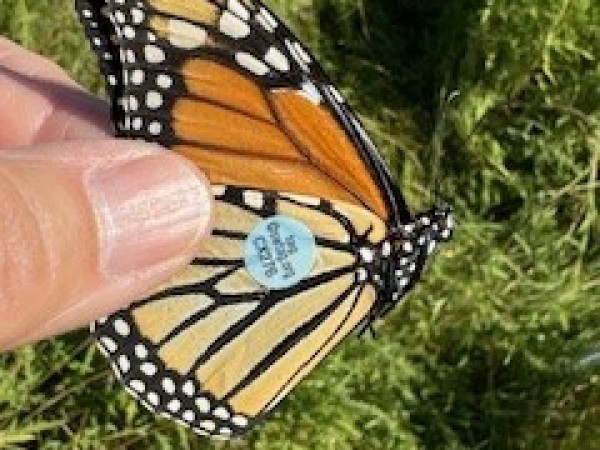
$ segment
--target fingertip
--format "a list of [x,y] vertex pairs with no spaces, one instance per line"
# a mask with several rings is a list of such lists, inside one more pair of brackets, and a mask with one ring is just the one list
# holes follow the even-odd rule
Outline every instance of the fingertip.
[[6,324],[0,330],[0,348],[10,348],[82,326],[142,298],[185,266],[194,257],[203,238],[209,233],[213,202],[209,183],[199,169],[188,160],[154,144],[114,139],[110,140],[48,145],[0,153],[0,181],[9,179],[13,190],[3,189],[4,193],[14,192],[14,196],[3,202],[0,216],[13,219],[12,228],[0,227],[0,255],[8,242],[12,245],[11,258],[4,266],[10,269],[0,274],[0,322]]
[[133,148],[145,156],[122,161],[118,164],[99,168],[88,175],[86,186],[97,223],[101,255],[101,268],[107,276],[121,275],[134,271],[139,271],[170,260],[191,254],[205,235],[209,226],[212,202],[209,187],[205,178],[195,166],[185,159],[165,150],[156,151],[153,146],[138,145]]

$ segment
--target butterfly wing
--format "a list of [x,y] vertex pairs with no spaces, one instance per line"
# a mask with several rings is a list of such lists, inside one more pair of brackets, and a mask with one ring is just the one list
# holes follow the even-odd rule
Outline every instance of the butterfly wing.
[[[356,118],[306,50],[266,7],[254,0],[79,0],[78,9],[101,62],[101,67],[112,88],[114,121],[119,135],[157,142],[195,161],[206,172],[216,190],[215,231],[190,267],[149,298],[94,324],[96,337],[128,390],[151,409],[193,427],[199,433],[225,437],[241,433],[282,399],[338,342],[367,317],[376,300],[374,261],[386,236],[386,223],[409,222],[410,216],[385,167]],[[315,238],[315,263],[308,274],[290,287],[272,289],[258,282],[246,265],[244,245],[253,229],[265,219],[280,215],[293,218],[307,227]]]
[[111,99],[112,107],[111,113],[113,121],[117,124],[123,124],[125,112],[121,103],[123,84],[122,76],[123,72],[119,51],[116,41],[115,31],[104,3],[91,0],[76,0],[75,5],[87,36],[99,63],[100,69],[106,80],[107,93]]
[[[197,433],[227,437],[241,433],[272,408],[337,344],[365,318],[375,302],[376,289],[371,281],[368,262],[359,255],[374,250],[386,234],[385,224],[371,212],[352,204],[278,192],[215,186],[216,204],[215,229],[197,258],[186,271],[173,279],[152,296],[128,310],[119,312],[97,323],[94,329],[100,345],[128,390],[148,407],[194,428]],[[316,244],[315,262],[309,274],[300,282],[284,289],[266,290],[252,275],[245,264],[243,248],[249,234],[265,217],[283,216],[304,222],[314,235]]]
[[[124,109],[123,120],[117,120],[120,134],[158,142],[195,160],[207,173],[212,182],[290,191],[353,202],[372,210],[384,219],[407,222],[410,216],[402,198],[393,189],[387,169],[368,140],[358,120],[308,52],[265,6],[255,1],[214,1],[156,0],[136,1],[80,0],[80,11],[93,40],[104,27],[93,29],[87,16],[100,16],[111,23],[110,41],[95,47],[99,58],[112,53],[117,62],[101,66],[108,78],[117,77],[115,107]],[[276,165],[278,170],[265,170],[265,164]]]

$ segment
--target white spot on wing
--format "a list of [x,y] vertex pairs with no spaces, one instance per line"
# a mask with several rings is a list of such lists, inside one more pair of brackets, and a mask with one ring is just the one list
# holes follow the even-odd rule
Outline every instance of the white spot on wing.
[[308,53],[304,48],[299,42],[295,42],[293,45],[297,53],[304,62],[308,64],[312,62],[312,59]]
[[259,209],[263,208],[264,204],[264,197],[261,192],[248,190],[243,192],[243,195],[245,204],[254,208]]
[[167,377],[162,380],[162,386],[164,390],[167,394],[173,395],[175,393],[175,389],[176,389],[174,381],[170,378]]
[[339,104],[344,104],[345,102],[343,97],[339,91],[335,86],[331,85],[328,87],[334,98]]
[[143,70],[139,69],[136,69],[131,72],[130,80],[132,84],[136,85],[140,85],[144,82],[145,76],[145,74]]
[[243,428],[248,426],[248,420],[246,417],[239,415],[235,415],[231,420],[233,424],[239,427]]
[[176,47],[186,49],[194,49],[205,45],[207,41],[207,31],[201,27],[179,19],[169,19],[169,42]]
[[159,405],[160,403],[160,398],[156,392],[151,392],[147,394],[147,399],[149,404],[155,407]]
[[116,352],[118,348],[116,343],[115,342],[112,338],[105,336],[100,337],[100,342],[105,349],[109,352],[112,353]]
[[144,382],[140,380],[132,380],[128,383],[131,388],[131,389],[138,393],[142,393],[146,391],[146,386]]
[[146,106],[151,109],[156,109],[160,108],[163,104],[163,98],[161,94],[159,92],[155,91],[149,91],[146,95]]
[[197,407],[199,412],[206,414],[210,411],[210,401],[205,397],[198,397],[195,402],[196,406]]
[[156,82],[157,86],[164,89],[168,89],[172,86],[173,82],[173,80],[171,76],[166,74],[158,74],[156,78]]
[[216,423],[210,420],[205,420],[201,422],[198,425],[208,431],[214,431],[216,428]]
[[152,135],[156,136],[161,134],[162,130],[162,125],[160,122],[154,121],[149,124],[148,128],[148,132]]
[[296,47],[292,42],[287,39],[285,40],[286,48],[287,46],[289,52],[300,67],[302,71],[309,73],[310,69],[308,65],[301,55],[299,55]]
[[182,387],[182,391],[186,396],[190,397],[194,396],[195,392],[195,388],[194,384],[192,380],[189,380],[184,383]]
[[145,16],[143,11],[141,9],[137,8],[132,8],[131,11],[132,22],[137,25],[137,24],[141,24],[144,20]]
[[144,48],[144,53],[146,61],[153,64],[159,64],[165,61],[166,56],[163,50],[159,47],[155,45],[146,45]]
[[131,331],[129,326],[126,321],[120,318],[116,318],[113,323],[113,326],[116,332],[121,336],[125,337],[129,336],[130,332]]
[[392,251],[391,244],[387,241],[385,241],[382,246],[382,254],[385,258],[386,257],[390,256]]
[[126,355],[121,355],[118,359],[118,366],[121,371],[121,372],[125,373],[129,371],[131,367],[131,365],[129,359]]
[[151,377],[155,375],[156,375],[157,371],[158,371],[156,366],[152,363],[144,363],[140,366],[140,370],[147,376]]
[[182,416],[185,421],[190,422],[194,422],[195,418],[196,417],[194,412],[190,410],[187,410],[183,412]]
[[219,197],[224,195],[226,191],[226,186],[222,185],[213,185],[211,186],[213,195]]
[[137,131],[141,130],[143,126],[143,122],[142,118],[138,117],[136,117],[132,119],[132,121],[131,125],[133,129]]
[[273,33],[277,28],[277,21],[265,8],[261,8],[256,14],[255,18],[258,23],[266,30],[270,33]]
[[181,408],[181,401],[177,399],[172,399],[167,405],[167,409],[173,413],[174,413],[178,412]]
[[244,20],[247,21],[250,19],[250,15],[246,7],[239,2],[239,0],[229,0],[228,3],[228,9],[235,14]]
[[237,63],[242,67],[248,70],[254,74],[258,76],[263,76],[269,73],[269,69],[267,65],[252,55],[248,53],[244,52],[238,52],[235,56]]
[[365,263],[369,264],[373,262],[374,260],[374,253],[371,249],[364,247],[362,247],[359,252],[362,259]]
[[278,23],[277,21],[269,11],[263,7],[262,6],[257,14],[257,16],[263,19],[269,30],[274,30],[278,27]]
[[302,89],[301,93],[309,100],[313,103],[317,105],[321,103],[323,98],[320,92],[316,86],[312,82],[308,81],[302,84]]
[[136,35],[134,28],[129,25],[127,25],[123,27],[123,36],[127,39],[133,39],[137,36]]
[[275,47],[271,46],[267,52],[264,57],[264,60],[270,65],[276,69],[282,72],[286,72],[290,70],[289,61],[281,51]]
[[221,15],[219,22],[219,29],[222,33],[235,39],[240,39],[248,36],[251,30],[249,25],[238,17],[231,13],[227,11]]
[[230,416],[229,412],[224,408],[222,407],[218,407],[213,411],[213,415],[218,418],[224,420],[228,420]]
[[363,282],[367,281],[368,277],[368,272],[364,267],[363,269],[362,267],[358,269],[357,275],[358,281]]

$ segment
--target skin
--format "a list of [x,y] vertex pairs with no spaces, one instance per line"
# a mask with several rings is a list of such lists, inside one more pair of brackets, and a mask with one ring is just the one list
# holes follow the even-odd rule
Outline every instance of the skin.
[[7,40],[0,38],[0,350],[6,350],[83,326],[144,296],[187,264],[210,227],[211,199],[207,181],[194,165],[183,158],[151,144],[112,139],[107,105],[88,94],[53,63],[27,51]]

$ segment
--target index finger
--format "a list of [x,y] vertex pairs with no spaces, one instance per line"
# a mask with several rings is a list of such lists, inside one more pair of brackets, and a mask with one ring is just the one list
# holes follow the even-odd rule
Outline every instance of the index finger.
[[0,147],[28,145],[78,139],[104,138],[112,134],[109,118],[109,110],[107,105],[86,92],[59,67],[52,62],[23,48],[4,38],[0,38]]

